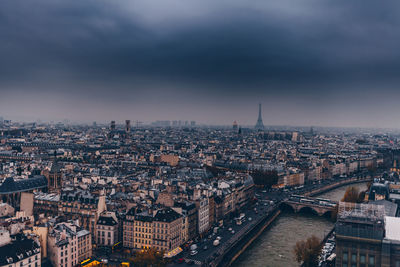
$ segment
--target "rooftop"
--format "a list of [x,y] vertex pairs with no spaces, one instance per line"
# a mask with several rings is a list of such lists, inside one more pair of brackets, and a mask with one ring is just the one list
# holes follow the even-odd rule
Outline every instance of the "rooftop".
[[15,240],[8,244],[0,247],[0,266],[7,266],[13,263],[18,262],[26,258],[36,254],[40,254],[40,248],[39,244],[35,241],[27,238],[24,235],[20,234],[15,236]]
[[392,217],[386,216],[385,219],[385,223],[386,239],[400,241],[400,218],[398,217]]
[[39,176],[34,176],[30,178],[24,179],[15,180],[14,178],[10,177],[5,179],[4,181],[0,186],[0,194],[12,194],[12,193],[28,191],[35,189],[43,188],[47,187],[47,179],[43,176],[41,175],[37,175]]

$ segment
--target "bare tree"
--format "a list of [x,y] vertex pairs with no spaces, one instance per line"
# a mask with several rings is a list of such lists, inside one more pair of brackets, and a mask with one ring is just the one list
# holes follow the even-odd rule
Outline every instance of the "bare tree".
[[319,266],[318,265],[318,257],[321,251],[322,247],[321,240],[315,236],[313,235],[306,240],[298,241],[294,247],[294,252],[296,260],[300,263],[303,262],[304,266],[309,267]]

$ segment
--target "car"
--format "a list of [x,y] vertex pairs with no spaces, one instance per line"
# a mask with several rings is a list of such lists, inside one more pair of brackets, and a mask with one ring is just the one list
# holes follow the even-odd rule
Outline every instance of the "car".
[[203,249],[203,250],[207,250],[208,248],[208,246],[204,246]]
[[221,240],[222,239],[219,235],[218,237],[217,235],[216,240]]
[[250,217],[247,219],[250,221],[252,221],[252,218]]
[[196,250],[191,250],[190,255],[193,256],[197,254],[199,252]]
[[235,231],[233,230],[230,232],[233,234],[235,234]]
[[176,261],[179,263],[183,263],[186,261],[182,258],[180,258]]
[[228,231],[232,231],[232,230],[231,226],[228,230]]

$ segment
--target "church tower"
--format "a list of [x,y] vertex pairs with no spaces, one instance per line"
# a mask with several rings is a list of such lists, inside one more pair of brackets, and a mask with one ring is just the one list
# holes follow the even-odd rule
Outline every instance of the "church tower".
[[54,161],[52,164],[50,171],[44,171],[43,175],[47,178],[48,182],[48,188],[50,192],[59,192],[62,188],[62,177],[61,166],[56,162],[58,161]]

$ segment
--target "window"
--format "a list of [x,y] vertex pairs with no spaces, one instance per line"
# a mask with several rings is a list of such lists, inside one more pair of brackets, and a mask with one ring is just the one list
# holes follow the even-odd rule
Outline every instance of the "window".
[[352,253],[352,258],[351,259],[352,263],[356,263],[357,261],[357,254],[356,253]]
[[343,262],[347,262],[348,260],[348,253],[347,252],[343,252],[342,258]]
[[360,267],[365,267],[366,261],[366,256],[362,254],[360,254]]
[[369,256],[369,266],[375,266],[375,257],[373,256]]

